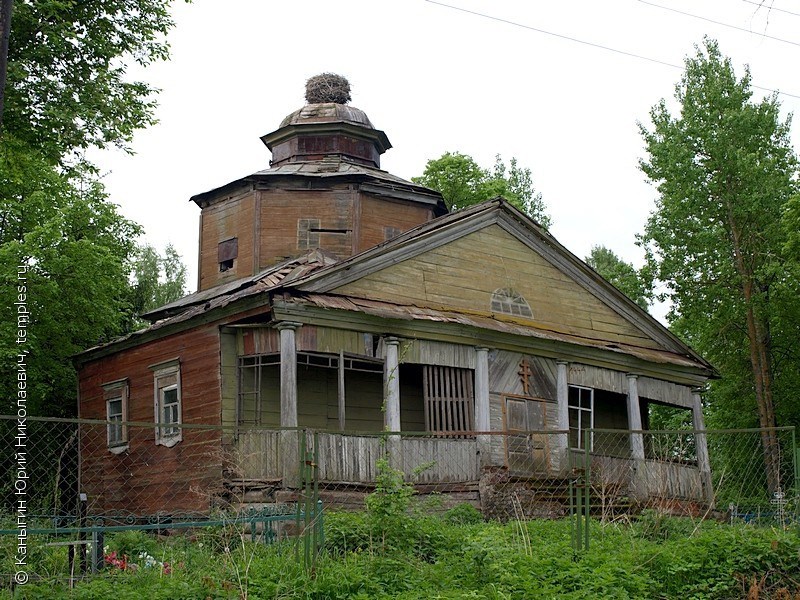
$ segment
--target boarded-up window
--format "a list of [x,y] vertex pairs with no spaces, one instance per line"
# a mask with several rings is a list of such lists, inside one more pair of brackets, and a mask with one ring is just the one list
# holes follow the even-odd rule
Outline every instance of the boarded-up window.
[[297,247],[299,250],[319,248],[320,243],[320,219],[303,218],[298,220],[297,237]]
[[528,474],[546,472],[548,463],[548,448],[549,434],[543,433],[547,428],[547,422],[548,402],[538,399],[507,397],[505,409],[506,427],[507,432],[506,441],[506,449],[508,465],[510,472],[520,474]]
[[469,369],[429,365],[425,365],[423,372],[423,383],[426,431],[441,433],[464,432],[474,431],[474,396],[473,371]]
[[238,238],[233,238],[223,241],[218,244],[218,260],[221,272],[226,271],[233,268],[234,261],[238,255]]
[[400,228],[388,226],[383,227],[384,236],[384,240],[389,240],[394,238],[398,236],[403,232]]
[[530,306],[523,296],[516,291],[510,288],[501,288],[493,292],[491,299],[491,309],[493,312],[517,316],[522,316],[532,318],[533,316]]

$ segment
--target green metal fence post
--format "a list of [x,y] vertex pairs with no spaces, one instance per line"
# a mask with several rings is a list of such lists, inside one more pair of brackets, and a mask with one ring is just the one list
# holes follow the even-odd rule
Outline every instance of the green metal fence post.
[[[575,494],[574,477],[570,477],[569,480],[569,506],[570,524],[571,544],[573,551],[573,556],[575,556],[577,549],[577,543],[575,534],[577,525],[576,523],[577,515],[575,509]],[[574,470],[572,474],[574,476]]]
[[589,431],[585,438],[584,443],[585,446],[584,461],[585,509],[584,514],[585,521],[584,526],[585,533],[584,550],[588,551],[589,547],[590,529],[589,531],[590,507],[591,473],[591,442],[593,433]]
[[576,516],[576,553],[581,550],[583,535],[583,522],[582,518],[583,502],[583,485],[582,481],[578,480],[576,482],[576,508],[575,512]]
[[313,507],[311,495],[312,489],[311,475],[313,450],[309,451],[307,444],[308,431],[304,433],[305,446],[303,456],[303,490],[304,502],[303,535],[304,557],[304,568],[309,569],[311,565],[311,545],[313,532],[311,526],[311,522]]
[[322,500],[318,498],[317,503],[317,510],[316,515],[318,530],[318,552],[324,545],[324,517]]

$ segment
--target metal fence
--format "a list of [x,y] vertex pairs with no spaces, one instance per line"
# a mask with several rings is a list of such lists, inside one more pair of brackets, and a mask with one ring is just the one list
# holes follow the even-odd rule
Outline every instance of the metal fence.
[[349,509],[362,508],[364,497],[373,489],[382,464],[400,472],[414,488],[417,501],[432,510],[466,502],[482,510],[486,517],[502,519],[564,516],[569,506],[569,485],[585,472],[591,491],[593,514],[603,517],[651,508],[680,513],[753,520],[781,512],[787,520],[797,513],[797,452],[793,428],[781,428],[770,431],[778,443],[777,478],[767,478],[763,430],[707,431],[643,431],[611,430],[502,432],[450,435],[402,433],[349,433],[291,429],[182,425],[172,439],[158,438],[153,423],[111,423],[90,420],[28,418],[24,447],[18,447],[18,420],[0,417],[2,514],[13,514],[17,501],[24,498],[30,518],[59,519],[63,527],[78,515],[80,494],[86,495],[86,511],[90,518],[160,518],[174,520],[244,507],[293,504],[302,496],[307,453],[315,455],[311,477],[325,506]]
[[769,430],[769,438],[775,441],[772,454],[765,453],[765,430],[652,432],[619,430],[468,432],[447,435],[400,433],[351,433],[294,429],[181,425],[165,436],[153,423],[127,423],[66,419],[27,418],[22,436],[17,418],[1,417],[0,422],[0,470],[0,528],[4,534],[17,534],[21,514],[29,535],[79,537],[128,528],[161,532],[223,524],[239,525],[245,534],[271,539],[309,535],[304,546],[310,561],[321,534],[319,502],[327,510],[361,510],[382,475],[389,470],[413,490],[411,511],[420,514],[443,513],[463,503],[476,507],[486,519],[508,520],[581,516],[585,525],[575,535],[581,539],[587,519],[615,520],[650,509],[670,514],[778,526],[799,522],[798,453],[793,428]]

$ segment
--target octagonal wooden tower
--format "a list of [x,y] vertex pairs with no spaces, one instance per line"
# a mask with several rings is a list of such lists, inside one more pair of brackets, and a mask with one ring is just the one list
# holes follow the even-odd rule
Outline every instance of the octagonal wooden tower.
[[394,176],[380,169],[380,157],[391,145],[385,133],[375,128],[362,110],[340,103],[326,102],[309,104],[287,116],[278,129],[260,138],[274,155],[269,168],[191,198],[201,207],[200,227],[198,292],[252,274],[318,247],[340,259],[357,254],[435,217],[448,212],[439,193]]

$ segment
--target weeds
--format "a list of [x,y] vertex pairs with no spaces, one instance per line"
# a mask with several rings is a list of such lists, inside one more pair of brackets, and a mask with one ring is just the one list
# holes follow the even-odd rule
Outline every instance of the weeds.
[[[172,536],[165,538],[126,533],[107,537],[108,546],[132,554],[146,548],[147,556],[134,560],[146,564],[148,560],[173,566],[170,570],[140,567],[136,571],[113,569],[78,584],[74,591],[54,579],[17,588],[12,595],[0,589],[0,598],[77,600],[182,599],[239,600],[245,588],[249,598],[287,600],[305,598],[400,599],[608,598],[652,598],[792,600],[800,593],[800,536],[798,532],[708,522],[697,527],[691,520],[646,513],[632,524],[591,522],[595,542],[579,561],[572,561],[568,521],[533,521],[504,524],[481,521],[466,504],[438,516],[421,517],[410,512],[410,496],[402,491],[403,481],[389,472],[370,512],[327,514],[325,545],[312,575],[297,561],[291,544],[266,545],[238,539],[246,551],[221,549],[207,537]],[[50,569],[63,562],[64,548],[37,544],[33,555]]]

